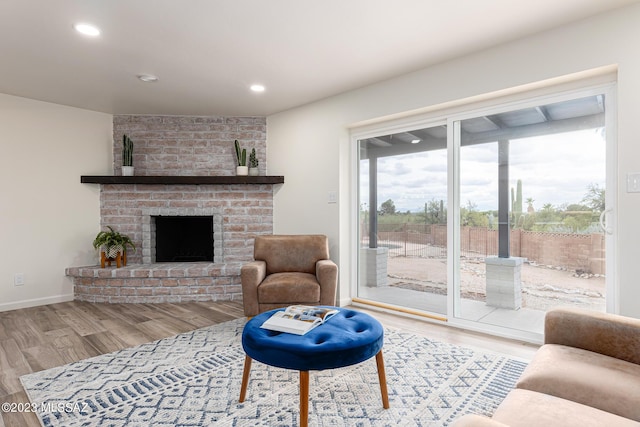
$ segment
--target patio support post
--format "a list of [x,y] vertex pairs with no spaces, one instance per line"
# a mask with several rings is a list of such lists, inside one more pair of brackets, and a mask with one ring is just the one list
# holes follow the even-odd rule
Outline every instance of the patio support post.
[[499,180],[498,187],[498,224],[499,236],[498,257],[486,257],[486,305],[515,310],[521,309],[522,304],[521,275],[522,258],[510,257],[510,223],[509,210],[510,206],[509,199],[509,140],[499,140],[498,145],[499,157],[498,161],[499,165],[498,176]]
[[498,140],[499,157],[498,161],[499,167],[498,176],[499,180],[498,187],[498,234],[499,238],[498,247],[498,256],[501,258],[510,258],[510,230],[509,207],[509,140]]
[[377,234],[378,230],[377,207],[377,156],[369,156],[369,200],[370,204],[369,209],[369,244],[368,248],[360,248],[360,255],[359,266],[360,270],[359,285],[370,287],[378,287],[387,286],[387,269],[388,247],[378,247]]
[[377,208],[377,157],[373,156],[369,158],[369,200],[370,204],[369,209],[369,248],[377,248],[377,233],[378,229]]

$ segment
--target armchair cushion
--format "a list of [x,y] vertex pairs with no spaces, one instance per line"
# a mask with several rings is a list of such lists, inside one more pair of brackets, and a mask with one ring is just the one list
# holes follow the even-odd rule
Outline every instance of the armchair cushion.
[[315,275],[306,273],[292,272],[290,273],[275,273],[267,276],[258,289],[258,298],[261,303],[307,303],[312,304],[317,303],[320,299],[320,287]]

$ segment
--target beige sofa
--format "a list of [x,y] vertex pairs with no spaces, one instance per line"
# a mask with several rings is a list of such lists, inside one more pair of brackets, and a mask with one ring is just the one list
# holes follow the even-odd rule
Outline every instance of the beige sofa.
[[547,427],[566,426],[640,426],[640,320],[632,318],[577,309],[555,309],[548,312],[545,319],[545,342],[523,373],[516,386],[499,406],[491,418],[474,415],[465,415],[454,423],[454,427],[479,426],[542,426]]

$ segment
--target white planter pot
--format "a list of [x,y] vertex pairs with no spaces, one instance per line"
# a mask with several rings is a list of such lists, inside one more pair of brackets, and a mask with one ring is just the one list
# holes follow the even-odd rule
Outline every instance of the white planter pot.
[[134,174],[134,167],[132,166],[122,166],[122,176],[133,176]]
[[259,168],[249,168],[249,176],[258,176],[259,174]]
[[247,176],[248,174],[248,167],[246,166],[237,166],[236,169],[236,175],[239,176]]
[[123,253],[124,251],[123,247],[120,245],[114,245],[116,246],[107,247],[103,247],[103,250],[108,258],[114,258],[116,257],[118,253]]

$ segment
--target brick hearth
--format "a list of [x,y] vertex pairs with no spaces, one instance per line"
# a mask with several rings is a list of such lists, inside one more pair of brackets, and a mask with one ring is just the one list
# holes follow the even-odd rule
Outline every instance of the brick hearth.
[[238,279],[242,263],[227,263],[223,265],[213,263],[199,262],[197,263],[159,263],[148,265],[138,264],[120,268],[108,267],[103,269],[98,266],[67,268],[67,275],[74,277],[76,299],[93,302],[128,303],[154,303],[219,300],[241,300],[241,286]]
[[[242,296],[239,275],[241,265],[253,258],[253,238],[259,234],[271,234],[273,230],[273,184],[230,184],[216,185],[102,184],[100,193],[101,213],[100,224],[103,230],[108,225],[132,238],[138,249],[134,252],[128,251],[128,266],[121,268],[92,266],[67,268],[66,273],[75,282],[75,299],[94,302],[130,303],[150,303],[218,300],[240,300]],[[235,175],[233,142],[236,138],[248,151],[256,147],[262,175],[266,165],[266,123],[264,117],[184,117],[162,116],[114,116],[114,171],[120,175],[120,156],[122,135],[127,134],[134,142],[134,159],[135,175],[180,176],[191,175],[208,176]],[[150,215],[205,215],[214,215],[214,263],[154,263],[149,241]]]

